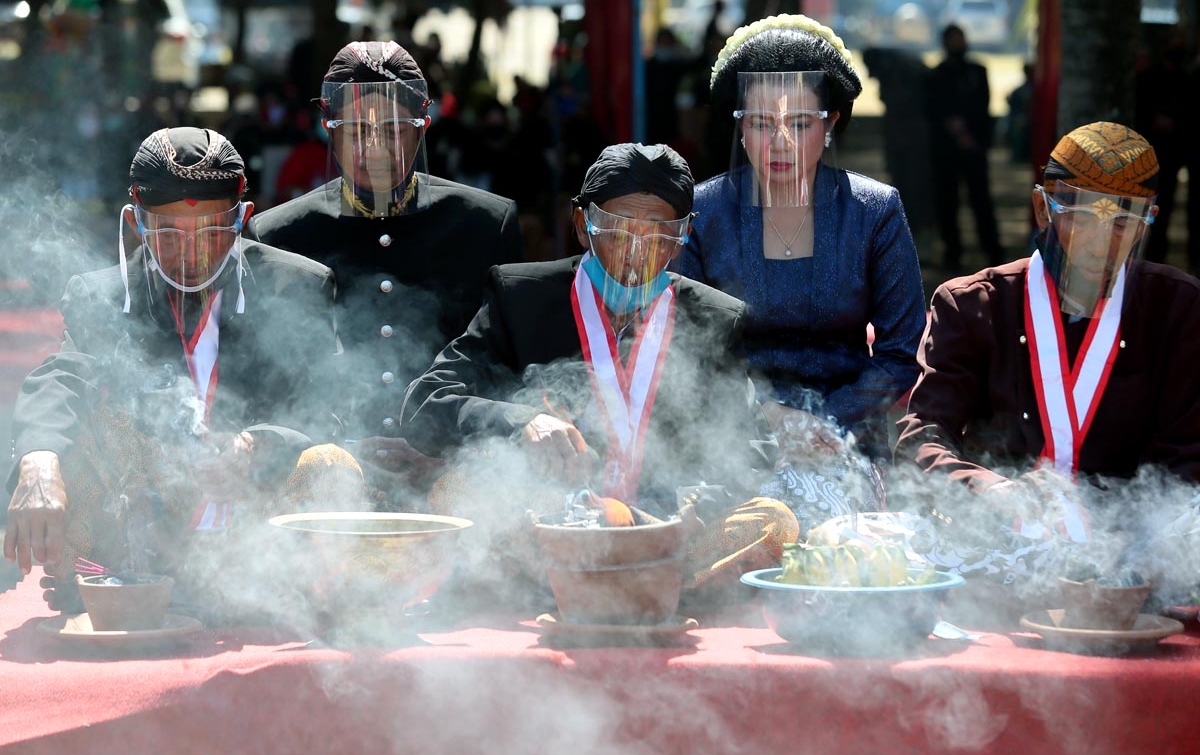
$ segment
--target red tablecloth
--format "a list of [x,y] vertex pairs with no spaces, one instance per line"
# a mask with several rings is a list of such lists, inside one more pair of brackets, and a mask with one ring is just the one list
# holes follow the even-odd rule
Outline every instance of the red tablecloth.
[[77,753],[423,753],[569,753],[614,755],[684,753],[966,753],[1145,754],[1194,753],[1200,745],[1200,639],[1193,634],[1169,638],[1148,658],[1094,658],[1047,651],[1022,636],[986,634],[974,643],[929,640],[919,657],[900,659],[829,659],[801,655],[764,627],[719,627],[694,629],[695,647],[555,649],[542,645],[536,625],[524,618],[477,621],[478,626],[425,634],[402,648],[340,650],[308,644],[257,629],[205,630],[173,658],[90,661],[36,627],[50,615],[32,578],[15,590],[0,596],[0,752],[25,755]]

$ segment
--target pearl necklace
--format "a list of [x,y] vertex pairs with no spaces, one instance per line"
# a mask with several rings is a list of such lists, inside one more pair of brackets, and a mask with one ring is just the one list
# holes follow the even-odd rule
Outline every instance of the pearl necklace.
[[770,216],[764,209],[763,216],[769,225],[784,246],[784,253],[785,257],[791,257],[793,253],[792,248],[800,233],[806,225],[810,213],[806,212],[801,222],[797,228],[790,241],[785,240],[783,236],[776,227]]

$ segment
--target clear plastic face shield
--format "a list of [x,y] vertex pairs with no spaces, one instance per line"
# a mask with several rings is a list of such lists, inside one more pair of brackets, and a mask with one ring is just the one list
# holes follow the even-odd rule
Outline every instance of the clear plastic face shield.
[[824,104],[825,76],[823,72],[738,73],[739,103],[733,114],[735,122],[730,175],[742,204],[765,207],[800,207],[809,205],[818,162],[832,162],[832,131],[835,120]]
[[[687,243],[691,215],[679,219],[661,221],[630,218],[606,212],[591,202],[584,212],[585,225],[592,251],[612,280],[612,288],[638,289],[633,306],[640,310],[661,291],[651,285]],[[601,290],[601,294],[607,302],[617,292]]]
[[334,185],[342,193],[343,214],[371,217],[385,217],[418,211],[421,193],[418,184],[427,171],[424,137],[428,122],[426,111],[429,103],[426,85],[422,80],[356,83],[325,83],[322,88],[323,124],[329,136],[329,153],[334,166],[343,179],[342,186]]
[[[165,215],[152,212],[141,206],[126,205],[125,212],[132,211],[138,236],[148,257],[146,265],[174,290],[173,299],[181,304],[191,295],[203,306],[216,291],[213,286],[232,261],[240,267],[242,263],[240,246],[241,234],[247,214],[247,204],[239,202],[227,211],[193,215]],[[240,291],[240,270],[238,274],[239,289],[237,311],[244,310],[244,297]],[[125,258],[122,240],[122,264]]]
[[1069,314],[1091,317],[1100,301],[1112,297],[1119,278],[1128,282],[1144,252],[1156,211],[1155,198],[1116,195],[1080,189],[1058,179],[1051,191],[1037,185],[1036,190],[1043,199],[1046,225],[1045,258],[1046,268],[1056,283],[1061,309]]

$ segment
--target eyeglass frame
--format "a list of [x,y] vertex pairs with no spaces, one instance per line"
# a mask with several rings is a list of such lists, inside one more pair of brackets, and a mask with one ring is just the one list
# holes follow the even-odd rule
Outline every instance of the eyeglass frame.
[[[1087,213],[1101,222],[1109,224],[1110,228],[1115,227],[1116,220],[1120,216],[1140,222],[1149,227],[1154,224],[1155,218],[1153,211],[1154,206],[1153,201],[1147,208],[1145,215],[1140,215],[1130,212],[1117,211],[1109,213],[1108,219],[1102,217],[1099,211],[1080,205],[1067,205],[1055,199],[1052,192],[1046,190],[1042,184],[1035,184],[1035,189],[1041,193],[1047,204],[1047,209],[1060,217],[1066,217],[1066,213]],[[1091,193],[1107,197],[1120,197],[1124,195],[1110,194],[1092,190]],[[1078,189],[1066,183],[1066,185],[1076,191],[1091,191]]]
[[633,251],[637,249],[639,244],[645,243],[644,239],[655,238],[675,243],[680,249],[690,240],[690,221],[695,217],[696,213],[689,213],[683,217],[666,221],[642,220],[640,222],[657,223],[679,223],[687,220],[687,232],[680,236],[674,236],[666,234],[637,234],[618,228],[601,228],[593,221],[593,211],[632,222],[639,222],[637,218],[628,218],[604,211],[594,202],[590,202],[588,207],[584,211],[585,229],[589,236],[595,240],[597,236],[605,234],[621,234],[634,239]]
[[[738,109],[732,111],[733,117],[742,123],[741,119],[749,115],[759,115],[772,118],[775,122],[774,129],[769,133],[773,134],[783,130],[794,134],[798,133],[795,128],[780,123],[781,117],[800,116],[810,116],[821,122],[828,120],[830,114],[829,110],[786,110],[781,112],[766,110],[756,110]],[[742,124],[744,128],[751,128],[759,133],[763,133],[762,129]]]
[[[193,229],[189,231],[181,228],[147,228],[143,221],[143,214],[184,219],[190,216],[175,216],[152,212],[140,206],[134,206],[134,216],[137,223],[137,234],[150,247],[152,237],[158,246],[163,244],[162,239],[168,239],[173,238],[174,234],[179,234],[182,240],[190,242],[195,247],[197,234],[208,231],[226,232],[238,236],[243,232],[245,222],[247,202],[239,201],[234,207],[220,213],[211,213],[215,215],[236,213],[236,222],[230,226],[221,226],[209,225]],[[176,243],[168,240],[168,244]]]

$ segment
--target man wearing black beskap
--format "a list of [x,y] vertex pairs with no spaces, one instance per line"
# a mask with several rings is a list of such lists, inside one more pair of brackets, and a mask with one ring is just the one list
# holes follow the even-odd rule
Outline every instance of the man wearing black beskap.
[[402,507],[411,503],[407,482],[414,483],[419,493],[428,462],[400,439],[399,417],[405,386],[422,371],[441,347],[465,328],[482,298],[487,270],[493,265],[521,261],[523,253],[516,206],[511,200],[427,174],[424,139],[430,122],[428,89],[420,68],[408,52],[394,42],[352,42],[335,55],[323,80],[320,107],[329,138],[330,160],[340,174],[324,186],[253,218],[247,236],[328,264],[336,275],[339,332],[346,350],[337,400],[346,438],[359,442],[347,446],[358,458],[383,507]]

